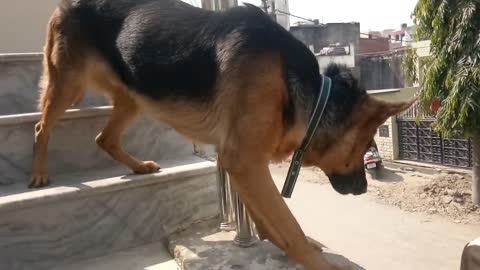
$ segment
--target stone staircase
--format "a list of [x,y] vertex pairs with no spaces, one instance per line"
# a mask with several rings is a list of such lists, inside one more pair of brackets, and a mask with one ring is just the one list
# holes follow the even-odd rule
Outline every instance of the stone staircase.
[[[0,270],[178,270],[240,269],[251,270],[304,269],[289,260],[283,252],[266,241],[248,248],[242,248],[232,244],[236,232],[222,232],[218,230],[219,203],[216,175],[217,171],[216,164],[195,154],[193,144],[170,128],[155,121],[140,118],[127,129],[123,138],[123,144],[126,150],[143,160],[156,160],[163,167],[158,173],[147,175],[134,175],[125,167],[114,161],[103,151],[98,148],[93,138],[103,129],[111,110],[104,98],[88,93],[78,107],[68,110],[53,132],[50,138],[48,163],[51,185],[40,189],[28,189],[32,159],[32,147],[34,136],[34,126],[41,116],[36,110],[41,62],[41,54],[28,54],[0,55]],[[325,254],[329,260],[340,265],[350,265],[352,269],[362,269],[341,256],[326,249]],[[202,147],[209,157],[213,153],[211,147]]]
[[31,270],[56,269],[176,269],[176,265],[167,251],[165,243],[168,236],[203,220],[210,219],[218,215],[217,189],[215,176],[216,168],[214,163],[193,155],[193,144],[170,128],[148,119],[139,119],[126,132],[123,139],[126,150],[142,159],[158,161],[162,168],[160,172],[148,175],[132,175],[128,169],[113,160],[96,146],[94,139],[104,126],[111,109],[102,97],[88,95],[78,107],[68,111],[53,131],[50,139],[48,164],[51,177],[51,186],[40,189],[27,189],[30,176],[34,125],[41,116],[36,110],[38,94],[37,82],[40,75],[41,54],[10,55],[0,55],[0,269],[10,270],[25,269]]

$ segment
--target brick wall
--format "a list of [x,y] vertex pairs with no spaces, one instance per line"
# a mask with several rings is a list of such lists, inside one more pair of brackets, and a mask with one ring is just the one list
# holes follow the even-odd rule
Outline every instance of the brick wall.
[[360,38],[359,43],[359,52],[360,54],[369,53],[381,52],[385,52],[389,51],[389,40],[387,39],[382,38],[374,39],[364,38]]
[[397,129],[395,117],[391,117],[378,129],[374,139],[377,144],[382,159],[387,160],[393,160],[397,159],[398,155],[398,142]]

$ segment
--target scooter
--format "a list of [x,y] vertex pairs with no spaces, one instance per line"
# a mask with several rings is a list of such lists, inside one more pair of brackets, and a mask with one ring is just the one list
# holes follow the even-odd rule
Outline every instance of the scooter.
[[364,157],[364,166],[367,172],[371,175],[373,179],[376,179],[379,175],[380,171],[382,168],[382,160],[380,155],[376,144],[373,140],[372,144],[365,154]]

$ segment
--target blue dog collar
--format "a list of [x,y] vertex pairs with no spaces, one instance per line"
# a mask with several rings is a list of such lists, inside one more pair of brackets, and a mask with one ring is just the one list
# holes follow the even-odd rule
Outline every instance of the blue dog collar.
[[301,145],[295,152],[293,156],[285,182],[283,188],[281,195],[286,198],[291,198],[301,167],[303,156],[312,141],[314,135],[317,129],[318,129],[319,123],[323,115],[330,96],[332,82],[330,78],[321,74],[322,78],[322,84],[320,89],[320,93],[311,116],[309,122],[306,134],[303,141]]

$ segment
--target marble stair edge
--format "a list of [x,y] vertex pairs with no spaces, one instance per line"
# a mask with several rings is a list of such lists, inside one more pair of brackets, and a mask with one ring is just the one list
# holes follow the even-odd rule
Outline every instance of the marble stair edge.
[[[120,170],[116,169],[106,172],[102,171],[79,174],[70,174],[46,187],[38,189],[30,189],[25,186],[20,184],[4,186],[0,190],[0,216],[4,214],[26,208],[34,208],[40,205],[59,203],[70,200],[95,196],[102,194],[124,190],[140,188],[147,186],[154,186],[160,184],[174,184],[177,178],[179,179],[209,175],[216,172],[216,163],[194,156],[178,160],[170,160],[160,161],[163,167],[159,172],[153,174],[139,175],[124,173]],[[119,174],[115,177],[103,177],[110,174]]]
[[[68,111],[64,118],[53,128],[49,141],[48,158],[49,171],[53,181],[56,176],[68,173],[81,172],[87,170],[98,170],[120,165],[96,145],[95,138],[103,129],[110,113],[111,108],[106,106],[94,108],[75,109]],[[34,126],[40,116],[38,113],[9,116],[0,116],[0,184],[26,183],[30,177],[32,160],[32,148],[34,137]],[[194,154],[194,146],[191,141],[179,134],[172,128],[157,121],[144,117],[140,117],[129,126],[122,137],[122,144],[126,150],[136,157],[143,160],[157,160],[176,159]]]
[[18,270],[23,269],[34,269],[38,270],[49,269],[62,262],[92,258],[158,241],[163,241],[172,233],[188,228],[202,220],[208,220],[218,216],[218,200],[214,164],[211,169],[200,174],[187,174],[168,181],[160,181],[136,187],[92,193],[88,196],[79,196],[52,202],[40,200],[30,207],[13,209],[0,215],[0,269]]

